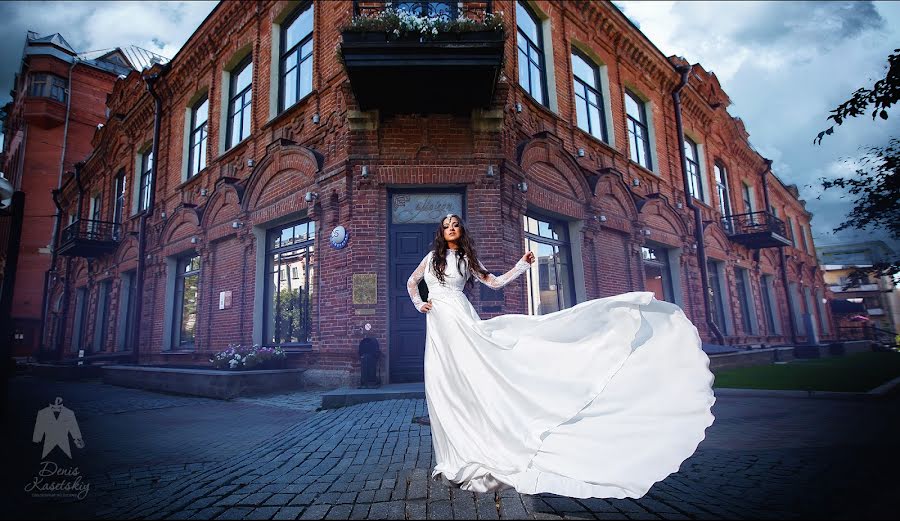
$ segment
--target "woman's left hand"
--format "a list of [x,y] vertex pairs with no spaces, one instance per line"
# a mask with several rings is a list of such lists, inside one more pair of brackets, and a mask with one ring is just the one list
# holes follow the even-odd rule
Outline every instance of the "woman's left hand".
[[531,264],[534,262],[535,258],[534,253],[530,251],[529,250],[521,259]]

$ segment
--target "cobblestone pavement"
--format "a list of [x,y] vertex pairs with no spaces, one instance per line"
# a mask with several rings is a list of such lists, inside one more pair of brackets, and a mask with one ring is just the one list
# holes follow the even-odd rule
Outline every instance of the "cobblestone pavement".
[[[522,495],[512,491],[482,494],[468,492],[428,479],[434,462],[429,427],[411,421],[427,412],[424,400],[390,400],[316,412],[322,393],[304,392],[225,401],[152,393],[91,382],[61,383],[21,376],[10,382],[10,419],[4,432],[6,486],[1,514],[3,518],[236,519],[704,519],[891,518],[900,491],[894,478],[899,460],[893,442],[898,433],[898,396],[878,401],[719,397],[714,409],[717,418],[698,450],[681,468],[637,500],[575,499],[552,494]],[[77,466],[89,490],[82,501],[60,503],[24,492],[41,468],[41,444],[31,442],[36,413],[58,396],[75,412],[85,443],[83,450],[72,446],[72,460],[56,448],[46,457],[61,466]]]

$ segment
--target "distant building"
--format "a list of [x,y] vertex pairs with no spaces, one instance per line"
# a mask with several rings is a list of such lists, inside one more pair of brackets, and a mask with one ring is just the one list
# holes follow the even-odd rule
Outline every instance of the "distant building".
[[[824,272],[824,280],[829,286],[836,299],[841,299],[854,304],[861,305],[862,315],[869,318],[869,323],[883,329],[897,332],[897,326],[900,322],[900,290],[890,277],[878,277],[870,276],[862,283],[844,290],[843,286],[848,282],[850,273],[859,268],[868,268],[879,262],[890,262],[894,257],[894,251],[882,241],[869,241],[816,247],[818,261]],[[853,309],[848,306],[843,306],[839,309]]]
[[[107,97],[118,77],[133,70],[132,61],[143,58],[135,49],[112,49],[81,56],[59,33],[41,37],[30,31],[25,38],[20,70],[16,73],[11,101],[2,108],[3,148],[0,158],[0,170],[16,189],[25,192],[24,219],[15,281],[3,281],[15,284],[12,311],[13,346],[11,351],[14,356],[34,355],[41,343],[42,319],[45,309],[45,298],[52,255],[53,236],[58,227],[53,221],[57,210],[51,191],[60,187],[64,172],[71,170],[76,162],[85,159],[94,148],[92,141],[99,124],[105,122]],[[0,268],[5,276],[9,229],[9,219],[0,219]],[[74,213],[63,216],[62,227],[74,220]]]

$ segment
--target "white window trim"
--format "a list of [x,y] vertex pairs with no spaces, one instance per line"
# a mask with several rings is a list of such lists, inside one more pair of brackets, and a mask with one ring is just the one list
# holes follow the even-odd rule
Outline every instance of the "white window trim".
[[[697,150],[697,157],[700,173],[700,188],[703,196],[703,200],[701,200],[696,197],[693,198],[702,204],[712,207],[712,199],[709,192],[708,171],[706,161],[705,147],[702,141],[697,139],[695,135],[684,129],[684,136],[691,139],[696,144]],[[684,142],[680,145],[684,148]]]

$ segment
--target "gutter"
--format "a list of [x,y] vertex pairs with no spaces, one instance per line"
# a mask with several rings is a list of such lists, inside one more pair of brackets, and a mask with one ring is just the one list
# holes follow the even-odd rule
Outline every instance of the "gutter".
[[139,365],[140,357],[140,332],[141,334],[144,282],[146,269],[147,231],[147,221],[154,211],[155,203],[155,189],[158,178],[159,148],[162,107],[162,100],[154,89],[156,83],[169,68],[168,62],[154,74],[147,76],[142,75],[142,79],[145,81],[148,93],[153,97],[155,104],[152,151],[153,161],[151,168],[151,179],[148,206],[140,215],[138,234],[138,246],[135,294],[135,307],[133,335],[131,339],[132,357],[134,363]]
[[692,69],[690,65],[677,65],[676,70],[681,76],[680,83],[672,93],[675,109],[676,126],[684,192],[686,196],[685,200],[688,208],[693,212],[694,222],[694,233],[697,246],[697,252],[701,277],[704,313],[707,325],[720,344],[725,345],[724,336],[712,319],[709,303],[709,288],[707,260],[703,238],[703,226],[700,208],[694,204],[691,194],[684,147],[684,137],[681,106],[681,92],[688,82],[688,77]]

